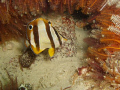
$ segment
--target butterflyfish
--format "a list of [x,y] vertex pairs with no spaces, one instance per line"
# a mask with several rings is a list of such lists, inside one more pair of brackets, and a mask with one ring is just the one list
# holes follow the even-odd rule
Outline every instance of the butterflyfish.
[[41,18],[37,18],[37,19],[31,21],[27,26],[27,38],[26,45],[29,46],[30,46],[30,47],[35,54],[37,55],[43,51],[48,48],[48,52],[50,57],[52,57],[53,56],[55,52],[55,48],[60,47],[58,46],[63,45],[61,44],[67,40],[68,39],[66,39],[60,34],[58,32],[52,25],[51,22],[50,22],[45,19]]

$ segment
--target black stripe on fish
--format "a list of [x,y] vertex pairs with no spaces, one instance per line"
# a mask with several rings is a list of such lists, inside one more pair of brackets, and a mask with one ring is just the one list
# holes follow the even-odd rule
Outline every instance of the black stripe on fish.
[[34,39],[37,50],[41,49],[40,48],[39,42],[39,38],[38,27],[37,25],[34,25],[33,30]]
[[46,31],[51,43],[52,48],[55,48],[55,44],[53,40],[53,38],[50,31],[50,27],[48,23],[47,24],[45,20],[44,22],[46,27]]
[[62,42],[60,37],[58,33],[54,27],[52,27],[54,30],[55,34],[56,34],[60,45],[62,45]]

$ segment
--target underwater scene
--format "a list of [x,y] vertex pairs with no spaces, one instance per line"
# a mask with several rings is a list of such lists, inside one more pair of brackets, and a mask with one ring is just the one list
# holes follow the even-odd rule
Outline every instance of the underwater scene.
[[120,55],[120,0],[0,0],[0,90],[120,90]]

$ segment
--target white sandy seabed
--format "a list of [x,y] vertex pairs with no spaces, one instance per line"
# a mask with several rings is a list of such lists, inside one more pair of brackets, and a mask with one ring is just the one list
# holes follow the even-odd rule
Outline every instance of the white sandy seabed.
[[[6,45],[1,45],[0,50],[0,79],[3,84],[5,83],[5,79],[7,81],[9,81],[5,69],[8,71],[11,77],[17,77],[18,85],[23,84],[29,84],[32,86],[32,90],[61,90],[72,85],[73,81],[73,76],[78,68],[84,66],[85,64],[85,59],[84,61],[85,55],[85,53],[87,49],[87,45],[83,42],[83,39],[87,36],[86,31],[83,30],[83,29],[75,27],[75,31],[77,39],[75,42],[76,43],[74,47],[76,47],[76,54],[72,56],[68,57],[64,57],[58,52],[55,53],[56,58],[54,58],[50,60],[48,59],[49,60],[44,59],[44,54],[38,55],[35,61],[30,67],[31,68],[23,68],[23,72],[20,68],[20,66],[18,60],[19,60],[19,56],[22,55],[24,47],[24,43],[13,41],[6,42]],[[80,77],[78,77],[75,82],[75,83],[72,87],[67,89],[68,90],[87,90],[91,87],[94,82],[90,83],[90,81],[87,81]],[[65,43],[69,42],[69,40],[65,42]]]

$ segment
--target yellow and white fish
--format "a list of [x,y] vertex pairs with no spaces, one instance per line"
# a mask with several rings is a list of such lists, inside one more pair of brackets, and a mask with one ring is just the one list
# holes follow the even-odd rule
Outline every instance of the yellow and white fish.
[[66,42],[66,39],[65,39],[56,31],[54,27],[52,27],[52,24],[45,19],[41,18],[38,18],[38,19],[33,20],[28,24],[27,29],[27,40],[26,44],[28,47],[27,43],[27,41],[30,46],[32,50],[36,55],[40,53],[47,48],[49,48],[48,52],[51,58],[53,56],[55,52],[55,48],[60,46],[65,40]]

